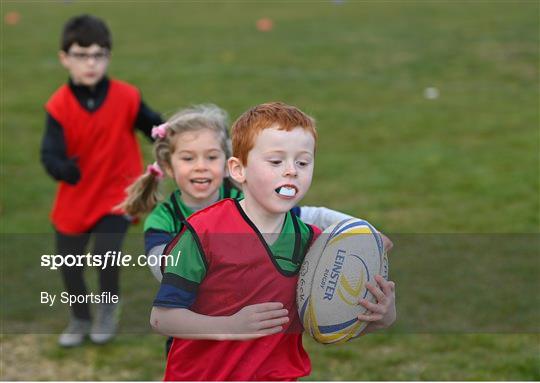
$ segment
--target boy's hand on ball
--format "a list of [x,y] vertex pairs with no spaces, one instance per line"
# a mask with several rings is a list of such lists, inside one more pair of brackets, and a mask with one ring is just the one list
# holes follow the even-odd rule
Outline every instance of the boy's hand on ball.
[[230,317],[230,333],[227,337],[228,340],[244,340],[253,339],[281,332],[283,329],[283,325],[289,322],[288,314],[288,310],[284,309],[282,303],[278,302],[268,302],[246,306]]
[[376,300],[376,303],[372,303],[365,299],[360,299],[360,304],[370,311],[370,313],[362,314],[358,315],[358,319],[369,323],[365,331],[366,332],[389,327],[396,319],[395,294],[395,283],[391,281],[387,281],[380,275],[376,275],[375,278],[377,285],[370,283],[366,284],[367,289],[372,293]]

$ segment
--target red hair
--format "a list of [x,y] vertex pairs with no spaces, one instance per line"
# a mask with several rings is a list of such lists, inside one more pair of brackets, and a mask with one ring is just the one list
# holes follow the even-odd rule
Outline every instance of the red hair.
[[246,166],[249,151],[253,148],[256,138],[261,131],[276,125],[278,130],[292,131],[295,128],[300,127],[312,134],[316,143],[317,139],[317,134],[314,119],[297,108],[281,102],[271,102],[258,105],[245,112],[233,123],[231,136],[232,142],[233,156],[238,158]]

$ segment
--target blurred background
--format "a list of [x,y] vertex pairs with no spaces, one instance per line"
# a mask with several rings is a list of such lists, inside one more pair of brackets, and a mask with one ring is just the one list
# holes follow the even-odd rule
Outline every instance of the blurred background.
[[[2,241],[0,282],[2,291],[1,379],[9,380],[161,380],[164,364],[164,339],[146,329],[152,298],[158,287],[147,269],[123,268],[121,282],[124,301],[123,326],[127,330],[111,344],[66,350],[56,347],[57,333],[64,327],[67,311],[39,308],[39,291],[44,288],[61,290],[60,274],[39,268],[39,256],[52,250],[52,229],[48,217],[56,186],[40,165],[39,149],[45,123],[44,102],[68,77],[57,58],[62,24],[73,15],[89,12],[106,20],[114,38],[109,75],[132,83],[141,89],[144,100],[166,117],[191,104],[212,102],[229,111],[232,121],[252,105],[277,99],[297,106],[317,119],[320,138],[312,187],[303,204],[325,206],[367,219],[394,240],[396,246],[390,258],[391,276],[397,283],[398,322],[391,330],[339,346],[324,347],[304,338],[313,361],[313,373],[305,380],[540,380],[540,264],[539,3],[535,1],[331,1],[130,2],[54,1],[1,1],[1,182],[0,217]],[[142,254],[142,225],[132,227],[125,247]],[[149,141],[139,136],[147,161],[151,161]],[[93,270],[87,270],[87,281],[95,281]]]

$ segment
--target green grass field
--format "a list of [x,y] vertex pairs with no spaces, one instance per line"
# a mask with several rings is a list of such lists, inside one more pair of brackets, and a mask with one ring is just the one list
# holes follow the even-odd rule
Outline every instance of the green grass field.
[[[391,258],[391,275],[397,285],[398,321],[392,330],[338,346],[321,346],[304,337],[313,363],[313,373],[305,380],[540,380],[540,257],[539,10],[538,1],[377,1],[153,2],[1,1],[1,192],[0,203],[2,322],[0,379],[9,380],[160,380],[164,365],[163,339],[146,328],[152,298],[157,288],[149,272],[141,268],[122,269],[124,333],[113,344],[66,350],[56,347],[56,335],[12,330],[41,322],[58,332],[65,325],[66,312],[48,311],[39,305],[39,289],[61,289],[60,275],[40,268],[38,256],[51,250],[52,229],[48,217],[56,186],[40,166],[39,149],[44,123],[43,103],[67,77],[57,60],[59,34],[64,20],[83,11],[106,18],[113,33],[113,54],[110,75],[138,85],[149,105],[167,115],[192,103],[213,102],[229,111],[232,120],[253,104],[276,99],[297,105],[317,119],[320,136],[313,185],[303,204],[326,206],[365,218],[394,239],[396,246]],[[132,228],[128,247],[141,253],[141,225]],[[272,32],[257,32],[255,22],[265,16],[275,21]],[[4,15],[16,11],[21,17],[17,25],[6,24]],[[435,86],[440,92],[438,99],[425,99],[424,89]],[[150,144],[142,139],[146,159],[150,160]],[[95,282],[93,270],[87,280]]]

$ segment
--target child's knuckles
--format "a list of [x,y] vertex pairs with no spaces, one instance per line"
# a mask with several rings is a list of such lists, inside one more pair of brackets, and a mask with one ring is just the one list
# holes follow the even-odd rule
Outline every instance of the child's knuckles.
[[379,304],[375,305],[374,305],[372,309],[373,312],[379,314],[383,313],[384,311],[385,310],[383,305]]

